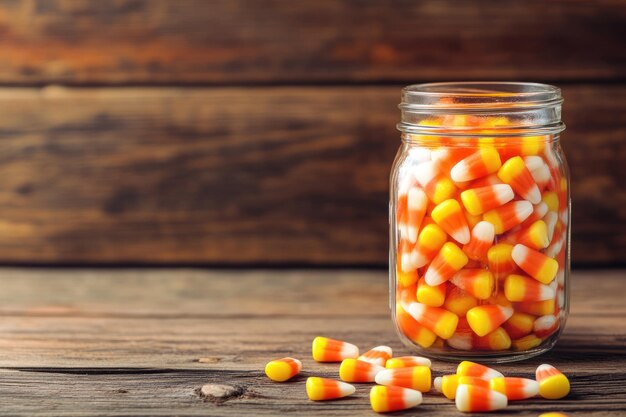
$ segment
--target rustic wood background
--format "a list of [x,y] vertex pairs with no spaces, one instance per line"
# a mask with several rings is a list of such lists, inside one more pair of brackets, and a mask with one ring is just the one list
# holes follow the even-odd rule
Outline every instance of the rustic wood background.
[[563,144],[573,172],[573,260],[576,265],[623,264],[626,247],[626,1],[491,1],[457,2],[450,0],[396,1],[319,0],[314,2],[221,0],[217,1],[169,0],[0,0],[0,264],[28,264],[385,265],[387,254],[387,177],[399,140],[395,127],[400,88],[407,83],[453,79],[546,81],[562,86],[565,99]]

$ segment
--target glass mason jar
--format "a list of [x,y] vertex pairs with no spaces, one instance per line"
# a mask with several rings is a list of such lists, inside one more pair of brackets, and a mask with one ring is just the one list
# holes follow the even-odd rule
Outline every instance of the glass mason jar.
[[402,92],[400,131],[402,142],[394,162],[390,180],[390,302],[394,323],[401,340],[420,354],[441,359],[458,360],[467,359],[503,362],[525,359],[545,352],[554,346],[564,326],[568,311],[570,216],[569,177],[567,165],[559,143],[559,134],[565,128],[561,120],[562,97],[559,88],[536,83],[469,82],[465,83],[436,83],[408,86]]

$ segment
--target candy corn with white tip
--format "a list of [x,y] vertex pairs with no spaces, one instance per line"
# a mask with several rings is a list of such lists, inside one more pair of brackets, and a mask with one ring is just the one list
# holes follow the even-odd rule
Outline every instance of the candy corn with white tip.
[[444,308],[460,317],[465,317],[466,313],[472,308],[478,305],[478,299],[460,288],[454,286],[448,290],[446,299],[444,303]]
[[540,191],[542,191],[548,184],[551,178],[551,174],[549,168],[542,158],[538,156],[528,156],[523,158],[525,164],[532,176]]
[[542,342],[542,339],[537,337],[535,334],[530,334],[523,337],[512,341],[512,346],[513,350],[518,351],[527,351],[539,346]]
[[468,243],[470,239],[470,232],[468,224],[461,207],[458,201],[453,199],[449,199],[440,203],[432,210],[431,215],[432,219],[450,236],[458,242],[462,244]]
[[526,200],[533,204],[537,204],[541,202],[541,193],[536,183],[521,157],[517,156],[508,160],[502,165],[497,174],[500,179],[505,183],[510,185],[514,192]]
[[417,240],[419,229],[422,223],[428,204],[428,198],[422,189],[416,186],[411,188],[408,193],[407,204],[407,233],[408,239],[411,243],[415,243]]
[[438,169],[435,163],[431,161],[427,161],[418,165],[415,170],[415,176],[429,198],[433,203],[437,204],[454,196],[458,190],[456,186],[452,180],[445,176],[440,174]]
[[417,242],[410,255],[410,259],[406,261],[417,268],[420,268],[428,264],[437,254],[446,241],[447,239],[447,233],[436,224],[428,224],[420,231]]
[[315,377],[309,377],[306,382],[306,391],[309,399],[315,401],[323,401],[341,398],[353,394],[356,390],[353,385],[343,382],[325,378]]
[[392,348],[388,346],[381,345],[373,348],[356,358],[360,361],[364,361],[384,367],[388,359],[392,358]]
[[503,374],[493,369],[483,365],[474,362],[468,361],[462,361],[457,367],[456,374],[460,376],[470,376],[484,379],[489,380],[493,378],[499,377],[503,377]]
[[431,151],[431,159],[442,172],[450,172],[453,167],[460,161],[472,154],[474,150],[470,148],[465,148],[459,147],[457,148],[451,147],[447,148],[441,148]]
[[536,370],[536,379],[539,384],[539,393],[543,398],[552,399],[559,399],[564,397],[570,392],[570,383],[566,376],[553,366],[548,364],[541,364]]
[[373,382],[377,373],[385,369],[384,367],[368,362],[362,361],[355,359],[346,359],[341,362],[339,373],[340,379],[346,382]]
[[509,377],[498,377],[490,380],[490,388],[505,395],[508,400],[521,400],[531,398],[537,396],[539,393],[539,384],[537,381],[525,378]]
[[539,282],[532,278],[521,275],[511,274],[505,279],[504,286],[504,292],[507,299],[512,302],[527,301],[542,301],[554,298],[555,292],[552,288]]
[[559,267],[558,262],[554,259],[549,257],[542,253],[520,244],[516,244],[513,249],[511,255],[514,261],[521,269],[540,282],[544,284],[549,284],[555,277]]
[[448,399],[454,400],[456,396],[456,391],[459,385],[472,385],[486,388],[490,388],[489,380],[476,377],[466,376],[461,376],[454,374],[450,375],[445,375],[441,377],[436,377],[433,382],[433,384],[435,391],[440,392]]
[[505,238],[506,242],[513,243],[518,243],[536,250],[540,250],[545,248],[549,245],[550,241],[548,227],[543,220],[539,220],[525,228],[507,234]]
[[395,386],[389,386],[375,385],[370,392],[370,403],[374,411],[380,413],[398,411],[403,410],[417,406],[422,403],[422,396],[421,392],[407,388]]
[[409,241],[405,238],[401,238],[399,242],[398,249],[398,254],[401,272],[410,273],[418,269],[414,262],[414,259],[412,255],[413,247]]
[[468,212],[473,215],[478,215],[498,207],[514,199],[514,193],[511,187],[507,184],[496,184],[477,188],[473,188],[463,191],[460,195],[463,205]]
[[481,300],[486,300],[491,296],[494,289],[495,281],[493,274],[489,271],[484,269],[462,269],[453,276],[450,281],[451,283],[464,290],[475,297]]
[[536,205],[533,205],[533,211],[520,225],[521,228],[525,228],[537,221],[543,219],[548,212],[549,211],[547,205],[542,202]]
[[312,343],[312,355],[314,360],[320,362],[340,362],[348,358],[357,358],[359,355],[359,350],[357,346],[343,341],[317,336]]
[[472,229],[469,243],[463,246],[463,251],[471,260],[481,260],[486,258],[488,249],[492,246],[495,234],[495,228],[491,223],[484,221],[480,221]]
[[547,316],[542,316],[536,319],[533,325],[533,331],[536,336],[540,338],[544,338],[554,333],[559,327],[559,323],[560,321],[558,317],[551,315],[545,315]]
[[499,410],[505,408],[508,404],[507,397],[503,394],[493,390],[476,386],[468,385],[459,385],[457,389],[455,401],[458,410],[462,412],[483,412]]
[[446,242],[442,247],[437,255],[430,264],[424,276],[427,284],[433,286],[439,285],[450,279],[454,274],[465,266],[469,260],[467,256],[457,245],[451,242]]
[[425,366],[416,366],[404,368],[389,369],[379,372],[374,379],[377,384],[388,386],[398,386],[413,389],[422,392],[427,392],[430,390],[432,381],[431,371],[429,367]]
[[[554,234],[556,225],[559,219],[558,220],[558,215],[556,212],[550,211],[545,215],[544,220],[547,230],[548,244],[552,241]],[[522,242],[518,242],[523,244],[525,244]],[[530,245],[525,245],[528,246]],[[534,248],[537,249],[539,248]]]
[[281,382],[287,381],[299,373],[302,368],[302,363],[297,359],[289,357],[285,357],[285,358],[274,360],[266,364],[265,368],[265,372],[268,377],[269,378],[274,381]]
[[446,295],[447,289],[447,283],[443,283],[439,285],[435,286],[430,286],[425,282],[425,278],[421,278],[418,284],[416,296],[417,296],[417,301],[423,304],[434,307],[441,307],[444,303]]
[[453,181],[460,182],[470,181],[498,171],[502,164],[498,153],[493,147],[486,147],[480,149],[457,163],[450,171],[450,175]]
[[484,336],[492,332],[512,316],[514,311],[513,308],[496,305],[481,305],[473,308],[467,312],[466,317],[470,326],[475,333],[480,336]]
[[533,328],[535,320],[535,316],[519,312],[516,312],[501,326],[505,329],[512,339],[518,339],[523,337],[533,332]]
[[[427,348],[433,345],[437,338],[436,334],[418,322],[403,309],[399,302],[396,305],[396,322],[400,332],[414,343],[424,348]],[[395,358],[390,359],[394,360]]]
[[512,201],[504,205],[486,212],[483,215],[483,219],[493,225],[496,234],[501,234],[520,224],[533,213],[533,205],[527,201],[523,200],[521,201]]
[[442,308],[436,307],[432,307],[419,303],[415,302],[408,305],[408,313],[416,320],[430,330],[443,339],[447,339],[452,336],[458,323],[458,316]]
[[401,357],[390,358],[386,363],[386,368],[391,369],[412,367],[419,366],[424,366],[431,367],[431,363],[430,359],[422,357],[416,356],[405,356]]

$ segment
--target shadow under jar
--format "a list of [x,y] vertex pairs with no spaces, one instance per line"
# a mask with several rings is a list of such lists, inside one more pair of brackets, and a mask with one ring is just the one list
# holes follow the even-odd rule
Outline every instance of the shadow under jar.
[[393,165],[390,182],[390,298],[393,321],[403,343],[426,356],[451,360],[469,359],[496,362],[516,361],[538,355],[552,348],[563,328],[568,312],[568,297],[570,218],[569,178],[567,165],[559,143],[559,135],[565,128],[561,120],[562,97],[559,88],[536,83],[470,82],[466,83],[434,83],[409,86],[402,90],[400,131],[402,142]]

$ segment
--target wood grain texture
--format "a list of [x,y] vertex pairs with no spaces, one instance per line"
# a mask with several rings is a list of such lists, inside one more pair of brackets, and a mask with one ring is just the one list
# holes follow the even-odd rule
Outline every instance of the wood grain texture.
[[[226,88],[177,89],[170,88],[70,89],[0,89],[0,263],[130,263],[366,265],[387,263],[387,225],[388,175],[399,141],[395,128],[399,87],[340,87]],[[626,121],[618,115],[626,113],[626,86],[565,86],[564,119],[568,126],[562,141],[571,166],[573,193],[573,260],[575,264],[622,262],[626,243],[626,190],[624,186]]]
[[183,83],[269,83],[354,82],[459,79],[510,79],[591,80],[623,78],[626,70],[626,52],[622,46],[626,34],[626,5],[623,0],[574,1],[570,0],[517,2],[513,0],[461,2],[451,0],[403,1],[390,4],[384,1],[356,2],[351,0],[303,2],[284,0],[266,0],[252,3],[244,0],[123,0],[106,2],[95,0],[12,0],[0,2],[0,82],[25,84],[66,83],[80,84]]
[[[370,384],[358,385],[355,397],[322,404],[308,401],[304,393],[305,377],[313,375],[337,378],[337,364],[315,364],[310,357],[310,339],[321,334],[349,340],[364,348],[383,343],[391,345],[397,355],[410,353],[393,334],[387,307],[387,288],[385,271],[342,270],[312,271],[212,271],[169,269],[161,270],[86,270],[4,269],[0,271],[0,306],[0,408],[5,415],[69,416],[74,415],[265,415],[372,415],[367,397]],[[568,375],[573,391],[565,400],[553,401],[538,399],[512,403],[502,415],[531,416],[550,410],[561,410],[572,416],[594,416],[617,415],[626,412],[626,324],[626,308],[623,303],[624,270],[598,271],[576,271],[572,277],[572,311],[562,338],[553,351],[522,363],[496,366],[506,374],[530,377],[538,363],[552,363]],[[292,382],[282,384],[272,383],[262,374],[263,365],[269,360],[288,354],[302,359],[305,371]],[[452,404],[438,395],[427,394],[419,411],[445,416],[459,415]],[[207,383],[235,386],[235,395],[216,401],[201,397],[197,391]],[[433,370],[436,376],[452,372],[456,364],[434,361]],[[352,283],[354,295],[347,294],[346,287]],[[282,292],[274,291],[279,281]],[[399,415],[413,415],[417,410]]]

